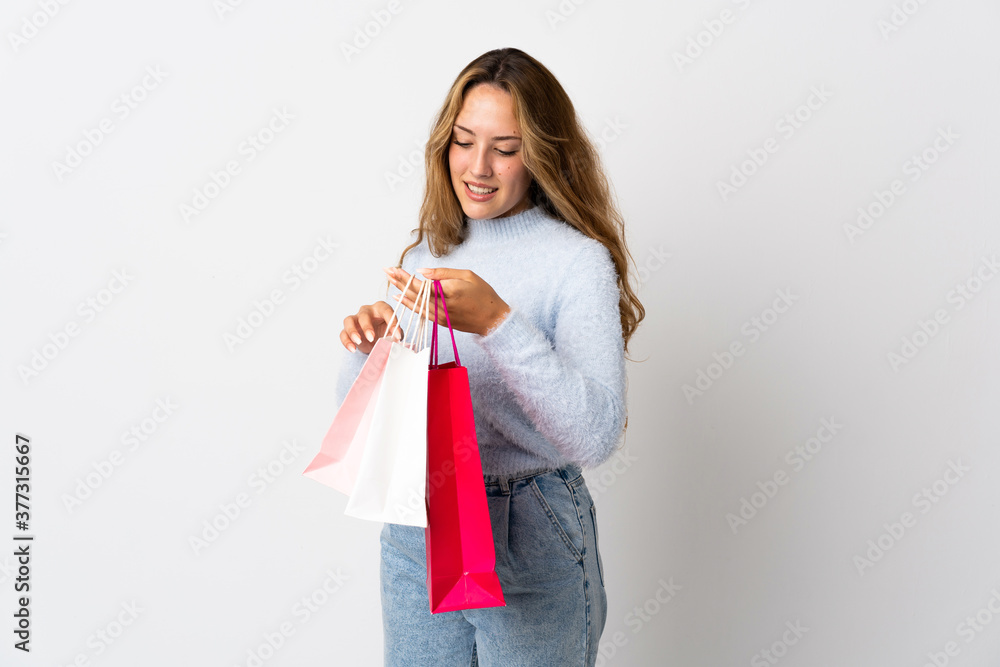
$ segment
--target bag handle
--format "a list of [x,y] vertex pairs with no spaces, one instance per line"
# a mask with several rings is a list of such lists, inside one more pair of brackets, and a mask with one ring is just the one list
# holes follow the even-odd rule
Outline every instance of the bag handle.
[[[430,289],[425,289],[428,281],[424,280],[415,299],[415,310],[411,310],[410,318],[407,324],[407,331],[401,343],[405,345],[414,329],[410,326],[416,313],[420,313],[417,324],[416,331],[410,344],[416,349],[422,349],[418,347],[424,343],[424,330],[429,319],[429,301]],[[383,338],[389,337],[390,333],[398,329],[402,319],[397,316],[398,309],[403,303],[401,298],[393,311],[388,323],[397,322],[391,327],[387,326]],[[408,290],[414,276],[411,274],[401,293],[405,294]],[[420,323],[424,322],[423,328]]]
[[440,301],[445,313],[448,328],[451,336],[456,365],[461,366],[453,329],[450,323],[450,316],[448,313],[440,280],[434,280],[433,284],[435,291],[435,326],[433,327],[431,347],[431,353],[434,367],[438,365],[438,349],[437,328],[436,324],[438,316],[438,295],[440,295]]
[[[426,328],[426,324],[429,319],[429,298],[430,292],[428,281],[422,281],[421,287],[414,301],[414,308],[411,312],[407,327],[409,331],[406,337],[402,342],[406,346],[409,334],[415,332],[412,339],[409,344],[410,348],[415,351],[419,350],[424,343],[424,333]],[[417,327],[412,327],[411,325],[415,316],[417,316]]]
[[429,308],[429,301],[431,292],[431,288],[427,284],[426,279],[422,285],[427,287],[422,296],[422,302],[417,304],[420,314],[420,318],[418,322],[418,333],[415,344],[417,350],[421,350],[427,347],[426,338],[427,325],[430,321]]
[[[400,322],[396,315],[399,308],[402,304],[402,299],[400,299],[397,304],[390,319],[387,324],[392,323],[394,319],[397,324],[393,327],[388,326],[382,338],[389,337],[390,331],[394,332],[398,327]],[[411,274],[406,284],[401,293],[402,294],[406,293],[414,276]]]

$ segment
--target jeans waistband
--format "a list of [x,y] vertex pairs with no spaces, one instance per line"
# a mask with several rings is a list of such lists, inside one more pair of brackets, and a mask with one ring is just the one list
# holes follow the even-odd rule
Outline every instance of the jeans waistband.
[[534,471],[519,472],[514,474],[494,475],[490,475],[484,474],[483,478],[485,487],[499,487],[503,493],[508,493],[511,485],[516,482],[547,474],[556,473],[563,477],[567,482],[577,478],[582,474],[582,469],[577,465],[571,463],[559,468],[547,468]]

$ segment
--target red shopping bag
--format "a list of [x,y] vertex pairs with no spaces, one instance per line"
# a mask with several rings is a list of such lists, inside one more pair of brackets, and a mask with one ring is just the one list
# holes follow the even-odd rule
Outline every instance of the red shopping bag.
[[494,544],[476,435],[467,369],[461,365],[440,282],[434,280],[435,322],[439,295],[446,316],[455,354],[455,361],[439,365],[437,357],[437,325],[433,326],[428,377],[427,454],[427,506],[428,524],[425,529],[427,580],[431,614],[456,610],[506,606],[496,570]]

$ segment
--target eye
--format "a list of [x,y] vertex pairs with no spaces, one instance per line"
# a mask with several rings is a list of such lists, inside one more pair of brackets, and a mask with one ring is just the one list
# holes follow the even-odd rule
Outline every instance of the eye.
[[[497,152],[501,155],[505,157],[509,157],[515,155],[518,151],[504,151],[497,148]],[[463,148],[469,147],[472,144],[469,142],[463,143],[456,139],[451,142]]]

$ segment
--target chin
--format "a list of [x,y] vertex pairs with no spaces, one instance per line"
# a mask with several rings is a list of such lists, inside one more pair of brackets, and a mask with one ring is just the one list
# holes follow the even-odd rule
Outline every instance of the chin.
[[464,212],[469,218],[491,218],[505,213],[511,207],[503,208],[503,205],[492,201],[488,202],[477,202],[469,200],[463,197],[460,202]]

